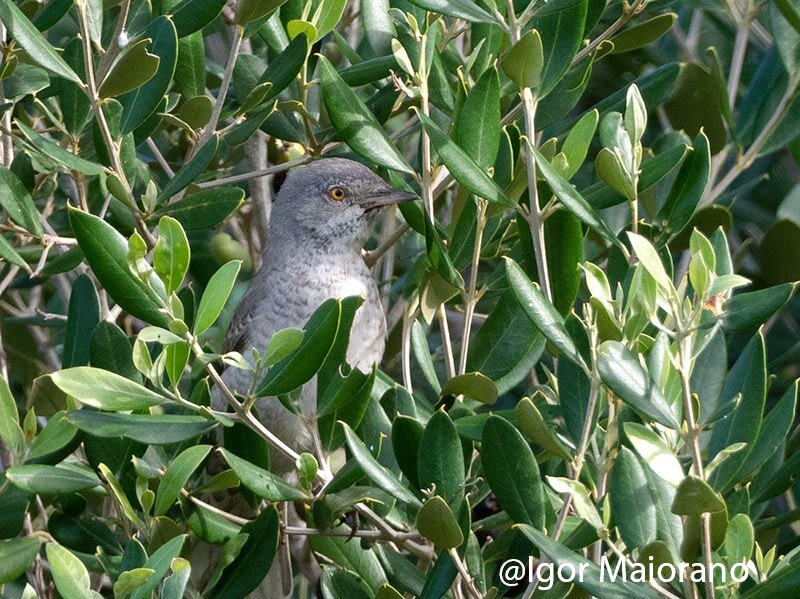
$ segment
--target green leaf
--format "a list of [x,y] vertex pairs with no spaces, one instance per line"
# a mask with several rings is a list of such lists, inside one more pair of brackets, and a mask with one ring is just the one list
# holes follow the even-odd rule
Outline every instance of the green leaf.
[[586,521],[596,530],[600,531],[603,527],[603,522],[585,486],[580,482],[568,478],[560,477],[547,476],[547,481],[550,485],[557,493],[570,495],[572,498],[572,504],[574,509],[578,516]]
[[480,372],[493,380],[499,394],[507,392],[526,377],[541,355],[546,341],[509,290],[504,293],[477,332],[470,345],[467,366],[468,371]]
[[537,30],[541,36],[541,42],[543,50],[543,65],[541,77],[542,81],[540,96],[542,97],[550,93],[567,72],[571,65],[584,37],[584,29],[587,12],[588,0],[550,0],[545,4],[540,5],[535,12],[533,18],[528,26]]
[[614,46],[611,54],[617,54],[641,48],[654,42],[670,30],[678,17],[675,13],[663,13],[656,16],[632,27],[627,28],[611,39]]
[[616,154],[610,148],[605,147],[600,150],[595,160],[595,169],[599,177],[613,189],[631,202],[635,196],[632,179],[630,175]]
[[242,264],[241,260],[233,260],[220,267],[209,280],[200,302],[194,321],[194,335],[200,335],[214,324],[225,306],[235,283]]
[[156,272],[165,284],[167,295],[179,288],[188,270],[190,261],[190,248],[186,234],[178,221],[168,216],[160,218],[158,230],[159,237],[154,250],[153,263]]
[[81,560],[66,548],[54,542],[50,542],[45,546],[47,559],[56,588],[61,596],[80,599],[100,597],[102,596],[91,589],[89,573]]
[[574,343],[564,325],[563,319],[556,309],[546,298],[538,286],[532,283],[519,265],[510,258],[506,258],[506,272],[509,284],[519,304],[544,337],[560,350],[565,357],[578,364],[582,364],[582,359]]
[[478,23],[496,23],[495,19],[490,14],[470,0],[412,0],[413,4],[430,11],[466,20],[466,21]]
[[[721,80],[702,64],[692,62],[682,63],[677,84],[669,99],[663,107],[671,125],[676,130],[683,130],[689,137],[696,137],[702,131],[708,139],[711,155],[715,155],[725,146],[728,135],[726,125],[721,106],[727,93]],[[744,103],[739,106],[740,115]],[[740,133],[737,126],[737,139]]]
[[171,9],[171,18],[175,26],[178,37],[184,37],[201,30],[207,25],[211,23],[220,13],[225,5],[226,0],[183,0]]
[[462,375],[458,375],[449,379],[443,387],[440,393],[441,396],[451,395],[456,396],[461,395],[488,405],[493,405],[497,400],[498,396],[498,392],[497,388],[490,378],[479,372],[471,372]]
[[340,331],[340,325],[347,316],[343,313],[344,303],[340,300],[330,299],[323,303],[312,315],[306,324],[301,344],[294,352],[272,367],[255,392],[258,397],[282,395],[294,390],[307,382],[319,371],[335,344],[338,335],[349,335],[349,331]]
[[146,48],[152,40],[146,38],[128,47],[112,67],[100,86],[99,93],[100,97],[105,98],[120,96],[139,87],[151,79],[157,71],[161,59],[156,55],[149,53]]
[[88,262],[101,284],[112,298],[125,310],[148,323],[166,328],[170,322],[167,314],[162,310],[163,302],[155,292],[132,274],[128,266],[128,243],[117,231],[96,216],[72,208],[69,213],[69,220],[76,238]]
[[[58,145],[34,131],[19,121],[15,121],[16,127],[20,129],[29,143],[37,150],[49,158],[53,160],[66,171],[71,170],[90,176],[95,176],[105,172],[105,168],[99,164],[80,158],[74,154],[62,148]],[[0,2],[5,1],[9,0],[0,0]]]
[[27,537],[0,541],[0,584],[11,583],[25,572],[37,556],[42,542],[38,537]]
[[486,172],[476,163],[431,120],[422,113],[418,113],[419,119],[444,164],[456,180],[467,189],[476,195],[487,200],[508,207],[516,208],[516,204],[503,192]]
[[432,497],[425,502],[417,515],[416,524],[417,530],[437,547],[450,548],[460,547],[464,541],[464,535],[453,512],[444,499],[438,495]]
[[90,362],[92,366],[115,373],[135,381],[139,380],[139,374],[132,361],[132,348],[127,336],[116,324],[105,321],[98,324],[92,335],[90,345]]
[[279,362],[289,356],[300,347],[305,334],[303,330],[298,328],[287,328],[278,331],[272,335],[263,354],[262,359],[266,365],[271,366]]
[[379,463],[351,428],[347,424],[342,423],[348,447],[354,459],[363,470],[365,475],[380,488],[399,500],[413,507],[420,508],[422,504],[393,473]]
[[91,279],[86,275],[79,275],[73,283],[69,302],[67,326],[65,334],[62,362],[62,368],[88,365],[90,356],[90,344],[91,336],[95,328],[100,321],[100,310],[98,296]]
[[258,85],[268,82],[272,84],[264,100],[265,102],[276,97],[292,83],[296,78],[307,58],[309,42],[305,35],[298,35],[289,43],[279,56],[272,60],[258,81]]
[[742,398],[731,414],[722,411],[727,417],[717,422],[713,428],[708,446],[709,456],[713,457],[735,443],[747,443],[747,448],[728,459],[716,469],[709,478],[709,482],[716,488],[722,490],[737,481],[737,474],[752,449],[762,427],[762,417],[765,401],[767,385],[766,354],[764,340],[760,332],[752,339],[741,353],[726,379],[718,409],[726,410],[735,403],[738,397]]
[[108,371],[90,367],[76,367],[59,371],[49,375],[55,385],[65,393],[83,403],[99,409],[111,411],[134,410],[162,404],[169,401],[160,395],[128,379]]
[[554,429],[544,419],[541,413],[531,399],[526,397],[521,400],[517,405],[515,409],[519,428],[521,432],[535,443],[547,451],[568,461],[572,460],[572,456],[555,434]]
[[723,546],[726,562],[731,565],[749,560],[752,554],[754,545],[754,530],[753,525],[747,514],[738,514],[731,518],[726,531]]
[[512,424],[499,416],[490,415],[483,428],[480,452],[484,477],[494,493],[501,507],[514,522],[528,524],[538,529],[544,529],[547,505],[544,488],[534,454],[522,436]]
[[[606,599],[628,599],[635,597],[642,599],[656,599],[661,596],[650,587],[644,584],[630,582],[621,578],[618,582],[600,570],[598,565],[579,554],[572,551],[557,541],[553,540],[546,534],[530,526],[522,524],[516,527],[556,565],[569,564],[576,570],[580,571],[584,575],[576,577],[574,583],[592,595]],[[612,570],[614,565],[608,565]]]
[[267,15],[281,6],[287,0],[240,0],[237,4],[235,19],[237,25],[242,26],[259,19]]
[[435,487],[435,493],[457,507],[461,502],[464,490],[465,469],[461,443],[456,429],[452,421],[446,412],[439,410],[431,418],[427,424],[420,439],[419,447],[417,455],[417,472],[420,489]]
[[726,507],[724,499],[705,482],[691,474],[685,478],[678,488],[672,507],[672,512],[678,515],[687,516],[698,516],[704,513],[713,513],[723,511]]
[[130,599],[144,599],[150,597],[152,593],[166,574],[173,561],[179,554],[186,539],[186,535],[178,535],[166,542],[153,553],[145,562],[142,567],[152,569],[153,571],[146,583],[139,587],[132,595]]
[[215,187],[187,195],[180,200],[169,204],[154,213],[153,219],[167,215],[177,219],[186,230],[200,230],[210,228],[222,221],[238,209],[244,200],[245,194],[242,189],[234,187]]
[[197,178],[206,168],[216,154],[219,141],[218,135],[214,134],[192,157],[168,182],[164,187],[158,197],[159,201],[167,200],[186,188],[189,184],[193,183]]
[[154,572],[154,569],[140,567],[121,572],[119,577],[113,586],[114,597],[126,597],[143,585]]
[[4,24],[11,38],[26,51],[28,55],[33,61],[57,75],[82,85],[81,79],[61,57],[39,31],[15,4],[12,0],[0,0],[0,19]]
[[19,453],[25,448],[25,438],[22,430],[19,425],[19,419],[17,407],[6,380],[0,375],[0,439],[11,451]]
[[327,111],[332,123],[338,134],[355,152],[378,165],[410,174],[414,172],[397,149],[373,114],[362,101],[343,80],[331,63],[325,57],[320,57],[321,89]]
[[191,573],[191,563],[185,559],[178,557],[173,559],[170,565],[173,574],[165,579],[161,595],[162,599],[182,599],[185,593]]
[[755,474],[775,453],[784,441],[789,433],[794,419],[797,401],[798,389],[798,381],[795,381],[787,390],[779,401],[767,415],[762,424],[757,438],[750,449],[745,460],[736,476],[740,480]]
[[270,501],[306,501],[308,497],[305,492],[284,482],[280,477],[243,459],[224,449],[219,449],[227,464],[232,468],[243,485],[259,496]]
[[764,323],[787,303],[794,293],[795,286],[792,282],[757,291],[737,294],[725,302],[723,309],[723,325],[726,330],[735,331],[751,329]]
[[588,203],[578,192],[542,155],[531,143],[527,141],[529,150],[536,160],[537,166],[542,176],[565,207],[576,216],[585,224],[594,229],[604,238],[611,243],[618,246],[621,244],[614,234]]
[[0,235],[0,258],[2,258],[6,261],[22,268],[26,271],[30,273],[31,269],[25,260],[20,256],[3,235]]
[[582,116],[572,128],[566,138],[562,146],[561,150],[567,158],[568,168],[565,178],[570,179],[578,170],[585,160],[590,145],[595,133],[599,119],[599,114],[597,110],[591,110]]
[[[312,20],[317,32],[314,42],[321,40],[331,32],[340,22],[346,6],[346,0],[322,0],[317,7]],[[259,2],[262,0],[253,0],[254,2]]]
[[656,538],[658,523],[654,498],[650,492],[642,492],[648,488],[648,482],[642,466],[629,449],[622,447],[614,462],[611,477],[609,495],[610,505],[620,536],[628,547],[641,549]]
[[492,166],[499,151],[501,131],[500,97],[499,78],[496,68],[490,68],[485,71],[477,81],[470,91],[459,114],[455,124],[457,137],[459,144],[475,162],[478,166],[485,170]]
[[165,16],[160,16],[151,22],[143,33],[143,37],[153,39],[148,51],[153,55],[158,56],[160,60],[155,74],[141,86],[119,98],[124,111],[119,125],[121,134],[129,134],[153,114],[161,102],[168,89],[173,77],[177,60],[177,35],[175,27],[171,19]]
[[30,492],[47,495],[66,494],[91,489],[100,485],[100,481],[90,469],[81,467],[53,466],[37,464],[11,467],[6,472],[6,478],[18,487]]
[[[642,164],[638,182],[638,189],[640,194],[650,189],[660,181],[682,161],[688,150],[686,145],[680,144],[660,153],[651,159],[645,160]],[[624,202],[628,199],[622,193],[612,189],[603,181],[599,181],[583,190],[582,195],[590,205],[596,209],[607,208]]]
[[680,232],[689,222],[709,182],[711,157],[708,139],[702,130],[693,142],[693,149],[688,158],[681,167],[664,205],[659,212],[658,218],[667,220],[666,231],[669,235],[674,235]]
[[542,84],[542,72],[544,68],[544,61],[542,40],[538,31],[531,29],[515,43],[502,59],[501,66],[510,79],[520,88],[531,88],[534,93],[538,92]]
[[219,580],[212,590],[210,596],[227,599],[235,599],[249,596],[257,588],[269,571],[278,549],[281,532],[279,515],[275,507],[270,506],[263,509],[256,519],[242,527],[241,533],[246,536],[246,540],[235,559],[222,572]]
[[208,445],[196,445],[186,449],[172,460],[159,482],[154,509],[154,516],[163,516],[181,495],[182,488],[187,482],[196,469],[202,464],[212,447]]
[[598,353],[598,369],[604,384],[621,399],[644,416],[672,429],[679,430],[680,424],[672,408],[650,378],[649,374],[641,365],[636,356],[621,343],[616,341],[606,341],[601,344]]
[[0,206],[5,209],[10,219],[27,231],[37,236],[41,236],[42,228],[37,210],[29,193],[17,176],[11,171],[0,165]]
[[81,410],[67,412],[66,419],[81,430],[97,437],[124,437],[149,445],[163,445],[182,442],[199,436],[216,427],[218,423],[214,420],[200,416],[167,414],[120,414]]
[[627,232],[628,237],[632,247],[640,263],[648,273],[665,292],[669,292],[673,287],[672,279],[667,273],[655,247],[644,237],[631,232]]
[[641,424],[633,422],[625,422],[623,426],[626,436],[636,451],[654,472],[667,482],[676,487],[681,483],[685,475],[680,461],[664,440],[655,432]]

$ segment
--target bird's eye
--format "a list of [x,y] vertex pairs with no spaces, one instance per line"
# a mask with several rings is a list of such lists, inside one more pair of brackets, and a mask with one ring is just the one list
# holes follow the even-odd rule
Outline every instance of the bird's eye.
[[344,189],[340,187],[332,187],[328,193],[330,198],[335,201],[339,202],[345,199],[346,193]]

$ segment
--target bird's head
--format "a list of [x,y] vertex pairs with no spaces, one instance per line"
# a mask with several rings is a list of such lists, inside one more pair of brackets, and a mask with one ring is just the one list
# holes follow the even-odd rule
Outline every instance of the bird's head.
[[343,245],[360,249],[369,236],[375,216],[385,207],[418,198],[415,194],[394,189],[364,165],[351,160],[339,158],[317,160],[290,172],[280,189],[273,209],[271,229],[277,227],[283,232],[322,242],[328,246]]

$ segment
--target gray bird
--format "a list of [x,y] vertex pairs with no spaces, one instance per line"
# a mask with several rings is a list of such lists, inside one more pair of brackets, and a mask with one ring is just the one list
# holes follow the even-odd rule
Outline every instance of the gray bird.
[[[415,199],[415,195],[394,189],[362,164],[347,159],[321,159],[290,172],[279,193],[272,211],[267,244],[260,269],[251,281],[232,318],[224,344],[225,351],[238,351],[247,357],[252,347],[263,351],[274,332],[289,327],[302,327],[317,308],[327,299],[359,295],[364,297],[364,302],[355,315],[346,359],[352,367],[367,372],[382,359],[386,338],[386,324],[377,285],[362,257],[361,250],[369,236],[377,214],[387,206]],[[313,439],[309,424],[315,411],[316,393],[314,384],[308,384],[299,399],[303,417],[288,411],[276,398],[261,398],[254,404],[262,422],[284,442],[299,451],[313,450]],[[228,367],[222,378],[234,392],[246,395],[252,381],[249,371]],[[272,468],[279,472],[289,470],[293,464],[273,453]],[[217,395],[214,400],[217,407],[225,401]]]

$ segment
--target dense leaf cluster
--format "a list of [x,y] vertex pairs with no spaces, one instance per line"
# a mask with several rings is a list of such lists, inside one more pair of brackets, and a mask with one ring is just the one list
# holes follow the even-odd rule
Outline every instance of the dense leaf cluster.
[[[283,570],[284,592],[323,597],[634,597],[792,597],[800,584],[797,396],[800,352],[795,281],[800,279],[800,11],[791,0],[669,1],[657,0],[116,0],[0,0],[0,588],[7,597],[246,597]],[[320,306],[304,327],[279,330],[265,346],[222,354],[222,335],[264,248],[272,198],[288,169],[327,156],[349,156],[377,168],[396,187],[419,192],[420,200],[383,215],[365,256],[381,286],[391,331],[381,367],[366,374],[345,364],[350,328],[362,298],[331,299]],[[295,411],[300,390],[316,376],[318,452],[298,454],[257,418],[254,400],[268,397]],[[747,566],[748,580],[613,580],[601,575],[602,562]],[[531,565],[582,564],[586,576],[540,588],[530,572],[515,582],[501,576],[509,558]],[[244,369],[253,381],[248,396],[233,395],[219,375],[223,367]],[[313,564],[285,551],[300,539],[311,549]],[[294,466],[289,476],[275,474],[276,455]],[[210,406],[213,391],[228,401],[224,412]]]

